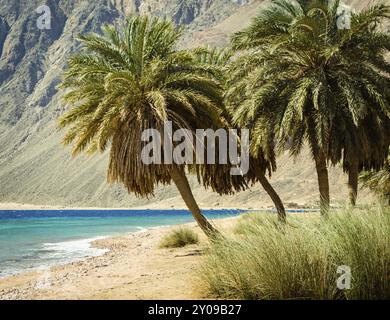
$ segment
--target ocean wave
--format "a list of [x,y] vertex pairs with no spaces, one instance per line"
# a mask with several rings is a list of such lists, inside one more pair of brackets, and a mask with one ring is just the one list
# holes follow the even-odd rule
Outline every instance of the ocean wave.
[[88,256],[86,257],[94,256],[98,256],[103,254],[108,251],[105,249],[96,248],[92,246],[92,242],[99,240],[105,239],[107,237],[92,237],[94,238],[81,239],[65,241],[61,242],[45,243],[42,244],[42,250],[47,251],[47,254],[53,256],[73,257]]
[[137,226],[136,229],[137,230],[136,233],[140,233],[148,231],[148,228],[139,226]]
[[39,248],[32,249],[28,254],[16,259],[5,261],[0,271],[0,278],[11,276],[22,272],[31,271],[41,271],[49,269],[54,266],[81,261],[87,258],[100,256],[109,251],[108,249],[102,249],[93,247],[92,242],[107,238],[105,237],[95,237],[91,238],[72,240],[60,242],[43,243]]

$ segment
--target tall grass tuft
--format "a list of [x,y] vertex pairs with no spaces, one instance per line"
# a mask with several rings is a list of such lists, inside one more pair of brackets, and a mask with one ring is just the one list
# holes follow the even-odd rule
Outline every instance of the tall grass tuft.
[[[200,275],[209,290],[213,294],[223,298],[254,299],[390,299],[390,209],[379,211],[351,211],[335,212],[326,220],[297,217],[289,217],[289,225],[280,225],[274,217],[268,214],[249,215],[241,219],[235,229],[235,235],[220,240],[212,244],[200,270]],[[348,290],[338,290],[336,283],[339,276],[337,268],[342,265],[350,266],[352,273],[352,288]]]
[[191,229],[187,227],[181,227],[171,231],[170,233],[163,237],[163,238],[160,243],[160,248],[177,248],[187,246],[185,245],[195,244],[199,242],[199,238],[197,233]]
[[347,210],[342,213],[331,215],[326,223],[321,226],[323,238],[331,248],[332,257],[332,262],[336,265],[346,265],[351,267],[353,277],[351,290],[345,290],[345,296],[349,299],[390,299],[390,209],[384,209],[376,211],[372,210],[367,211]]

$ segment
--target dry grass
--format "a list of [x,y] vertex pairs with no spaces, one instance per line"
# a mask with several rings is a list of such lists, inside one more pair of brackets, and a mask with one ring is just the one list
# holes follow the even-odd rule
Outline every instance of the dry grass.
[[180,227],[180,228],[172,230],[172,231],[165,236],[164,236],[159,245],[160,248],[178,248],[188,246],[186,245],[196,244],[199,242],[199,238],[197,233],[188,227]]
[[[253,299],[390,299],[390,209],[384,210],[363,210],[332,212],[328,220],[314,219],[304,219],[297,217],[289,217],[289,225],[281,226],[274,217],[268,214],[249,215],[241,219],[235,229],[235,234],[212,244],[200,270],[200,275],[209,292],[214,295],[224,298]],[[352,289],[340,291],[335,284],[339,276],[337,266],[348,265],[352,271]]]

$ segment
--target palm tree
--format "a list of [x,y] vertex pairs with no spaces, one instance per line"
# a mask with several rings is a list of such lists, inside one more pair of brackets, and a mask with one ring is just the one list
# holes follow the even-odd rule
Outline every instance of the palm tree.
[[[342,139],[333,139],[336,143],[332,145],[332,162],[335,163],[342,161],[344,171],[348,173],[349,202],[352,207],[356,205],[358,190],[358,181],[359,173],[366,171],[378,171],[382,169],[386,161],[389,152],[390,122],[384,117],[380,118],[368,116],[356,126],[351,122],[347,131],[343,134]],[[336,127],[335,134],[338,134]]]
[[[242,177],[230,177],[233,181],[228,185],[236,187],[226,190],[226,184],[220,178],[221,176],[225,177],[229,177],[219,164],[217,169],[219,175],[214,172],[207,171],[203,177],[203,184],[211,187],[216,192],[222,195],[247,189],[249,186],[259,182],[267,193],[273,202],[277,211],[279,220],[284,224],[286,221],[286,212],[282,201],[280,197],[268,180],[266,176],[267,172],[271,175],[276,169],[276,158],[275,151],[272,144],[268,144],[266,153],[261,147],[257,151],[256,156],[252,156],[250,160],[250,169],[248,173]],[[227,75],[229,70],[229,64],[234,55],[234,51],[228,48],[221,49],[205,47],[207,48],[198,48],[194,50],[199,62],[210,66],[214,75],[218,78],[221,83],[225,85],[225,90],[228,90],[228,79]],[[221,115],[222,121],[227,129],[234,128],[231,115],[227,108],[223,109]],[[247,182],[243,184],[241,180]]]
[[[167,185],[173,181],[201,229],[211,238],[219,233],[202,214],[194,198],[185,173],[185,165],[173,165],[159,164],[145,165],[141,158],[141,151],[145,144],[140,138],[145,129],[156,129],[163,135],[166,122],[171,121],[174,130],[185,128],[193,132],[197,129],[214,127],[218,123],[223,90],[219,82],[205,66],[196,62],[196,57],[191,51],[175,49],[181,33],[171,22],[145,17],[135,17],[129,19],[123,27],[107,26],[103,27],[103,35],[91,34],[79,36],[84,52],[73,55],[70,59],[62,86],[67,92],[64,99],[73,108],[62,117],[59,124],[61,128],[71,126],[63,140],[65,144],[74,144],[72,154],[76,155],[83,151],[92,154],[110,148],[108,174],[108,182],[121,182],[129,191],[141,197],[153,196],[157,184]],[[200,169],[195,165],[195,171]]]
[[384,167],[380,170],[377,171],[373,170],[363,172],[360,176],[360,180],[361,180],[364,187],[368,188],[373,191],[381,197],[387,199],[387,203],[390,207],[390,156],[386,162]]
[[[293,156],[299,154],[307,141],[316,167],[320,196],[321,211],[323,215],[327,214],[330,204],[328,169],[328,161],[338,162],[342,153],[346,157],[345,164],[351,164],[350,158],[354,160],[354,170],[366,159],[370,160],[368,153],[358,159],[352,140],[359,143],[358,134],[364,130],[362,123],[373,118],[382,134],[385,129],[381,124],[389,119],[390,111],[387,92],[389,87],[389,65],[383,58],[384,52],[390,48],[390,36],[377,30],[377,23],[390,15],[389,6],[377,5],[351,16],[351,29],[338,29],[338,15],[339,1],[317,0],[302,1],[273,0],[270,5],[254,20],[251,26],[236,34],[231,41],[235,49],[243,51],[232,66],[230,88],[227,95],[233,110],[233,120],[236,124],[249,126],[257,134],[252,140],[252,152],[256,153],[259,148],[266,148],[269,143],[276,143],[280,149],[288,149]],[[365,135],[371,145],[376,144],[369,135]],[[358,149],[364,150],[362,145]]]
[[[380,170],[385,164],[388,154],[390,139],[390,124],[388,111],[390,99],[390,65],[385,58],[385,54],[390,48],[390,37],[385,33],[378,31],[377,27],[383,18],[390,17],[388,6],[375,6],[354,16],[352,22],[351,27],[345,35],[334,40],[345,60],[350,66],[359,82],[351,78],[350,83],[343,87],[344,105],[351,105],[351,114],[355,117],[350,117],[348,113],[340,114],[342,118],[344,127],[335,126],[332,132],[337,136],[331,140],[330,151],[331,160],[334,165],[342,160],[344,170],[348,175],[349,203],[355,207],[358,190],[358,176],[361,171]],[[366,93],[375,87],[371,95]],[[341,124],[338,119],[335,123]],[[364,77],[359,79],[360,75]]]

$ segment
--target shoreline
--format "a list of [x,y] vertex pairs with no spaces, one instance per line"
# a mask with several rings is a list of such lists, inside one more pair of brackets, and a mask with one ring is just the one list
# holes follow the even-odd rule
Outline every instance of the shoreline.
[[[89,249],[95,249],[104,250],[100,254],[94,255],[91,254],[87,256],[76,258],[78,257],[69,258],[69,261],[61,262],[54,262],[48,265],[42,265],[28,269],[22,270],[13,274],[6,275],[4,276],[0,276],[0,282],[9,278],[19,276],[25,274],[40,272],[44,272],[51,269],[51,268],[62,267],[87,260],[93,258],[102,256],[109,252],[109,249],[98,245],[106,240],[111,241],[115,241],[115,239],[129,236],[139,234],[150,231],[157,230],[164,228],[171,228],[175,227],[182,225],[180,224],[176,225],[165,225],[150,227],[146,227],[140,230],[113,235],[104,235],[96,236],[89,238],[80,238],[64,241],[54,242],[51,244],[56,244],[72,242],[79,241],[85,241],[90,245]],[[0,298],[1,301],[1,295]]]
[[[139,229],[132,231],[127,231],[117,234],[96,235],[89,238],[76,238],[63,241],[54,241],[50,244],[58,245],[59,244],[64,244],[76,242],[85,242],[89,245],[88,249],[98,249],[105,250],[108,249],[99,245],[103,240],[114,241],[118,238],[127,237],[140,234],[147,232],[151,232],[162,229],[169,230],[182,226],[196,226],[196,222],[186,222],[188,223],[183,223],[145,227],[139,227]],[[84,257],[70,257],[68,261],[63,262],[59,261],[46,265],[43,264],[38,266],[23,270],[4,276],[0,276],[0,281],[8,278],[30,273],[38,272],[52,268],[64,266],[75,263],[84,261],[92,258],[101,256],[107,253],[107,251],[97,255],[91,254]],[[127,210],[125,209],[103,209],[99,208],[93,209],[82,209],[68,208],[62,210],[103,210],[101,211],[110,210]],[[220,221],[232,219],[236,219],[238,216],[218,218],[212,219],[213,223]],[[59,210],[57,209],[47,209],[47,207],[39,207],[43,209],[34,209],[37,210],[51,210]],[[161,211],[168,210],[188,210],[186,209],[160,209]],[[127,209],[130,210],[155,210],[153,209]],[[224,209],[217,209],[219,210],[232,210],[232,209]],[[234,210],[239,210],[246,211],[241,209],[233,209]],[[206,209],[210,211],[214,209]]]
[[[197,290],[198,279],[194,271],[202,256],[204,249],[207,245],[207,241],[196,223],[181,224],[194,230],[200,236],[200,243],[182,248],[172,249],[159,249],[159,243],[163,236],[181,225],[163,226],[124,234],[119,236],[109,237],[91,242],[92,247],[108,250],[100,256],[87,257],[81,261],[52,266],[46,270],[39,270],[20,273],[0,279],[0,300],[17,299],[31,299],[35,300],[46,299],[204,299],[203,293]],[[222,230],[230,229],[237,217],[212,220]]]
[[[102,211],[139,210],[143,210],[147,211],[152,210],[166,211],[173,210],[184,210],[188,211],[188,208],[184,207],[180,207],[165,205],[160,204],[157,208],[155,203],[147,206],[131,207],[114,207],[110,208],[104,207],[77,207],[61,206],[39,205],[20,203],[0,203],[0,211],[14,211],[23,210],[34,211],[36,210],[41,211],[60,210],[69,211],[73,210],[82,211],[87,211],[91,210]],[[258,208],[250,207],[242,207],[234,206],[230,207],[214,206],[207,206],[200,208],[203,210],[229,210],[252,211],[273,211],[276,209],[272,206]],[[286,211],[303,210],[311,211],[315,211],[319,210],[318,208],[302,206],[296,207],[286,208]]]
[[[194,225],[193,221],[188,223],[182,224],[163,225],[148,227],[142,227],[139,229],[132,231],[127,231],[122,233],[116,234],[98,235],[88,238],[76,238],[68,240],[55,242],[50,243],[55,245],[79,242],[84,242],[88,243],[88,249],[91,251],[98,249],[104,251],[99,254],[92,254],[92,251],[90,254],[83,257],[70,257],[68,261],[60,261],[54,262],[50,264],[44,265],[44,264],[15,272],[4,276],[0,276],[0,282],[9,278],[13,277],[17,277],[21,275],[26,274],[34,273],[43,271],[44,272],[53,268],[60,267],[64,267],[75,263],[82,262],[89,259],[102,256],[109,252],[109,249],[105,247],[100,245],[100,244],[106,240],[109,241],[114,241],[118,238],[127,237],[140,234],[147,232],[151,232],[155,230],[166,229],[171,229],[179,226],[186,225]],[[229,217],[227,218],[214,219],[214,221],[217,220],[229,219]],[[74,208],[69,210],[75,210]],[[1,301],[1,294],[0,299]]]
[[[65,261],[60,261],[54,262],[47,264],[42,264],[38,266],[19,270],[9,274],[0,277],[0,281],[12,277],[16,277],[20,275],[31,273],[40,272],[45,272],[52,268],[59,267],[67,265],[74,263],[81,262],[88,259],[101,256],[108,252],[105,248],[100,248],[94,245],[94,243],[103,240],[111,238],[115,238],[115,236],[109,235],[105,236],[97,236],[89,238],[81,238],[73,239],[66,241],[53,242],[51,244],[55,245],[68,243],[81,242],[85,242],[88,244],[88,248],[91,252],[89,254],[83,257],[70,257]],[[101,250],[101,252],[97,254],[98,253],[91,253],[95,250]],[[124,233],[122,236],[126,235]]]
[[[109,207],[111,208],[103,207],[78,207],[62,206],[40,205],[29,204],[19,203],[0,203],[0,211],[6,211],[29,210],[43,210],[41,211],[50,210],[75,210],[79,211],[96,210],[102,211],[117,210],[162,210],[160,211],[169,210],[189,210],[185,207],[176,207],[160,205],[158,209],[155,204],[145,206],[127,207]],[[253,208],[225,207],[213,206],[215,207],[203,207],[202,210],[268,210],[271,208],[259,208],[261,209]]]

